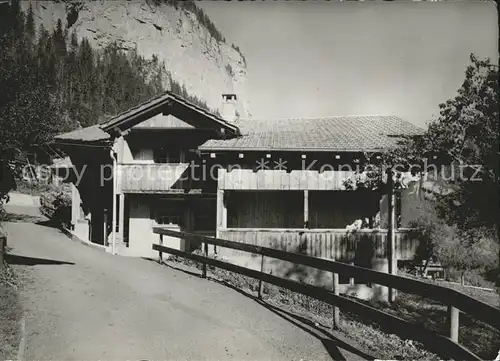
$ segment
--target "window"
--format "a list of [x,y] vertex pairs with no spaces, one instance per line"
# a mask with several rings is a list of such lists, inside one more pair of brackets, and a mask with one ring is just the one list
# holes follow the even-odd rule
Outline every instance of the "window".
[[164,225],[173,224],[180,225],[182,208],[182,204],[181,201],[171,200],[166,201],[159,201],[155,208],[155,220],[158,225]]
[[170,148],[163,147],[155,149],[154,154],[154,161],[157,163],[181,163],[183,160],[182,154],[183,156],[181,149],[177,148]]
[[206,231],[215,230],[216,226],[216,212],[212,211],[208,211],[204,213],[199,213],[195,215],[194,224],[194,226],[195,230],[204,231]]
[[134,160],[139,161],[151,161],[152,157],[152,149],[150,148],[135,148],[133,149],[132,150],[132,156]]
[[157,224],[162,225],[174,224],[178,225],[179,223],[179,216],[175,215],[159,215],[156,220]]
[[231,191],[226,193],[227,209],[227,226],[230,228],[303,228],[304,224],[304,195],[303,191]]

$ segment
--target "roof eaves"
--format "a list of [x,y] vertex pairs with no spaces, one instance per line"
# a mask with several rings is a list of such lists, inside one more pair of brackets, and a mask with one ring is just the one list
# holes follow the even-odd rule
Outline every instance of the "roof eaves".
[[[147,101],[143,102],[116,115],[110,118],[107,122],[100,124],[100,128],[105,131],[107,131],[113,128],[123,124],[127,122],[131,117],[136,116],[141,113],[147,112],[153,108],[158,106],[167,101],[170,97],[166,94],[161,94]],[[143,109],[139,109],[144,106],[148,104],[150,105]],[[139,112],[135,113],[136,110],[139,110]]]
[[201,151],[221,152],[234,151],[246,151],[244,152],[252,151],[265,152],[263,151],[276,152],[381,152],[391,147],[371,148],[294,148],[290,148],[258,147],[227,147],[213,146],[215,147],[201,145],[197,148]]
[[107,148],[109,147],[114,143],[110,140],[95,140],[89,141],[89,140],[65,139],[60,139],[54,138],[54,140],[50,143],[52,144],[60,146],[60,145],[75,146],[84,146],[102,148]]
[[[168,100],[172,99],[214,120],[235,133],[235,135],[241,135],[239,127],[226,121],[220,117],[194,104],[189,102],[180,96],[169,91],[166,92],[127,110],[111,118],[105,123],[100,124],[100,128],[105,131],[109,131],[111,129],[128,122],[131,118],[151,110],[166,103]],[[144,110],[139,108],[144,107]]]

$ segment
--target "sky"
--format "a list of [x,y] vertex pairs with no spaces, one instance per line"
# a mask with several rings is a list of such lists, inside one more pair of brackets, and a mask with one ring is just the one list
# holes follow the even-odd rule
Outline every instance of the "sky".
[[246,58],[248,70],[247,85],[251,113],[254,118],[275,118],[320,117],[339,115],[397,115],[421,127],[439,113],[438,104],[454,96],[464,80],[464,73],[471,52],[482,58],[489,57],[498,64],[498,24],[496,6],[492,1],[420,2],[402,1],[398,2],[273,1],[246,2],[206,1],[199,3],[229,43],[238,45]]

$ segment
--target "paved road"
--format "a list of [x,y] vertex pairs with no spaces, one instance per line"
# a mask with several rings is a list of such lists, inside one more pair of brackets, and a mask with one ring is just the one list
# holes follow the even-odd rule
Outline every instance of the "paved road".
[[25,360],[142,360],[147,359],[170,360],[343,360],[363,360],[357,353],[346,351],[347,346],[338,347],[339,342],[291,322],[252,299],[222,285],[142,259],[115,256],[70,240],[56,229],[37,224],[35,206],[8,204],[7,211],[29,214],[4,225],[9,235],[8,243],[13,249],[10,261],[27,281],[21,293],[27,314],[26,322],[27,340]]

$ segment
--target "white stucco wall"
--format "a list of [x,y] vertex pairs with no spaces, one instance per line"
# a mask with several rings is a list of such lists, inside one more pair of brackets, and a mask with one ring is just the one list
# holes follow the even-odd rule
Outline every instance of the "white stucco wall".
[[128,143],[125,139],[123,142],[123,163],[132,163],[133,161],[133,156]]
[[150,206],[146,199],[141,199],[141,197],[131,197],[130,202],[129,240],[128,254],[139,257],[158,258],[158,252],[152,250],[152,243],[158,243],[159,236],[153,233],[154,222],[151,218]]
[[[129,246],[127,250],[127,255],[139,257],[144,257],[158,259],[159,253],[152,249],[152,243],[159,244],[159,235],[152,232],[154,227],[158,226],[152,216],[150,199],[138,196],[134,197],[132,196],[130,200],[129,242]],[[179,250],[185,251],[185,241],[178,238],[163,236],[163,245]],[[163,227],[176,231],[181,231],[178,225],[167,225]],[[165,259],[169,255],[164,255]]]
[[126,139],[123,142],[123,163],[127,164],[136,163],[144,163],[148,164],[150,163],[154,163],[153,148],[143,147],[139,149],[135,149],[132,151],[130,146]]
[[81,221],[77,221],[74,225],[74,234],[84,241],[86,241],[90,242],[90,229],[89,222],[86,220],[79,220]]

